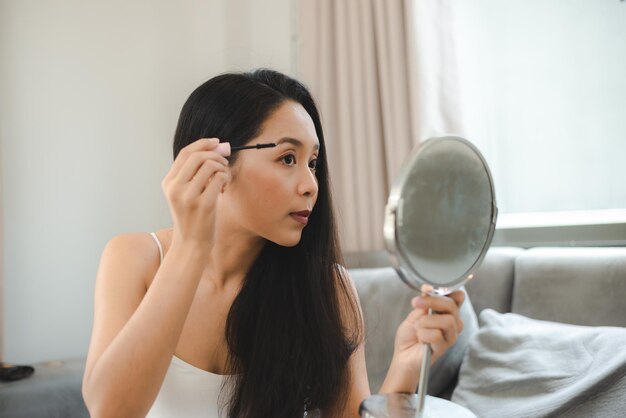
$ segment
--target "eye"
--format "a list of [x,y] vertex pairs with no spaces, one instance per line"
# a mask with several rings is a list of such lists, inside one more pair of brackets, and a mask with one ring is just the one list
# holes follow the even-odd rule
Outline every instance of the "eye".
[[[280,160],[285,164],[289,166],[292,166],[296,164],[296,158],[294,154],[290,153],[283,156]],[[316,158],[315,158],[310,161],[308,165],[311,170],[315,171],[317,168],[318,159]]]
[[296,163],[295,156],[294,154],[288,154],[282,157],[281,156],[281,161],[290,166],[295,164]]

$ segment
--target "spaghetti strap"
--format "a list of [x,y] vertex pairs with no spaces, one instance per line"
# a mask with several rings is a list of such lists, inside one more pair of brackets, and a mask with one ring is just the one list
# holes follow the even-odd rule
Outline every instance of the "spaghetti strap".
[[163,249],[161,244],[155,232],[151,232],[150,235],[152,236],[156,243],[158,247],[160,256],[160,261],[162,264],[163,258]]

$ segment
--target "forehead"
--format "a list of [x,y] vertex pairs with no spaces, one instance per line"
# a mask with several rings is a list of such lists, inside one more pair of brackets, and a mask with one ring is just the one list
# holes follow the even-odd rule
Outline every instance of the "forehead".
[[259,138],[266,140],[271,140],[274,142],[281,138],[296,138],[308,148],[313,148],[319,144],[313,121],[302,105],[296,102],[290,101],[286,101],[279,106],[268,118],[264,123]]

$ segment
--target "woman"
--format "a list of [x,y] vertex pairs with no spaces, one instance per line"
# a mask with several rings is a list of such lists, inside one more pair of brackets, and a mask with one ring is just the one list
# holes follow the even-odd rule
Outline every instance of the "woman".
[[[364,356],[363,326],[357,294],[342,261],[331,202],[326,151],[319,115],[310,94],[300,82],[274,71],[259,70],[252,73],[219,75],[197,88],[183,106],[174,139],[174,163],[161,183],[173,218],[173,227],[150,233],[124,234],[110,240],[103,252],[96,280],[94,327],[83,382],[83,397],[93,417],[219,416],[240,417],[302,417],[305,410],[319,410],[324,417],[357,417],[360,402],[370,395]],[[458,313],[464,294],[456,291],[449,297],[426,296],[413,299],[413,310],[397,329],[393,359],[381,392],[414,392],[419,378],[424,343],[432,344],[434,361],[454,342],[463,325]],[[268,143],[276,147],[231,151],[231,147]],[[424,315],[430,307],[439,314]]]

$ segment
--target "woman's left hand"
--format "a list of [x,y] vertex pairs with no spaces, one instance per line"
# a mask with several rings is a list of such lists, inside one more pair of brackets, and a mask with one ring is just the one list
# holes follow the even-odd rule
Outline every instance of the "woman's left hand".
[[[463,329],[464,324],[460,316],[459,309],[465,299],[465,292],[458,290],[446,296],[430,295],[418,296],[412,299],[413,309],[397,329],[394,348],[394,362],[405,370],[419,373],[426,346],[423,344],[430,344],[432,349],[432,363],[443,355],[448,348],[455,344],[459,334]],[[428,315],[428,308],[432,308],[432,314]]]

